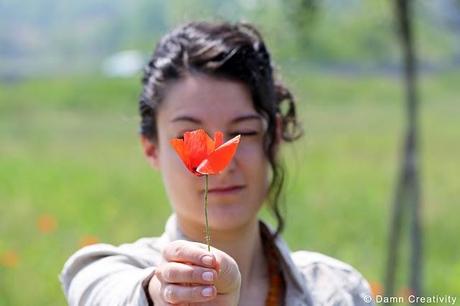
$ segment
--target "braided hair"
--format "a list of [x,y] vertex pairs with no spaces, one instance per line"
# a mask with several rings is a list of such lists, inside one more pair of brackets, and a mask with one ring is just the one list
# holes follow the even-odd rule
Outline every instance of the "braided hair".
[[[140,129],[141,134],[153,142],[157,141],[156,113],[163,100],[168,85],[180,80],[188,74],[204,74],[214,77],[237,81],[245,84],[250,91],[254,108],[257,112],[267,120],[268,128],[263,137],[264,152],[269,162],[272,172],[268,195],[268,204],[270,210],[277,222],[277,227],[273,238],[283,231],[284,225],[284,217],[280,207],[279,199],[284,183],[285,171],[276,154],[276,115],[280,116],[282,124],[281,139],[289,143],[301,137],[303,132],[297,117],[294,97],[286,87],[274,78],[274,71],[270,55],[260,34],[251,24],[238,22],[234,24],[226,22],[221,23],[201,22],[192,22],[187,24],[180,26],[164,36],[157,45],[148,63],[145,68],[142,80],[143,88],[140,97],[139,109],[141,118]],[[281,107],[284,102],[288,103],[286,112],[282,114]]]

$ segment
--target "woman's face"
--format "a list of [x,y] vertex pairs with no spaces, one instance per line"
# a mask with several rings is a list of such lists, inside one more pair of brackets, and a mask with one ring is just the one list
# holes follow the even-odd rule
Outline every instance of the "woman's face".
[[[143,138],[145,154],[154,168],[158,169],[161,173],[167,194],[176,214],[184,221],[198,226],[204,223],[204,177],[198,177],[189,172],[169,143],[170,139],[182,137],[184,132],[202,128],[212,137],[215,131],[223,131],[224,142],[238,134],[243,135],[233,160],[224,171],[217,175],[209,175],[208,212],[210,228],[222,230],[236,228],[254,220],[265,198],[269,184],[268,162],[263,151],[263,137],[266,127],[266,121],[254,110],[250,93],[247,87],[237,82],[200,75],[201,76],[189,76],[170,86],[157,113],[158,144],[154,144]],[[215,188],[239,187],[233,191],[227,192],[212,191]]]

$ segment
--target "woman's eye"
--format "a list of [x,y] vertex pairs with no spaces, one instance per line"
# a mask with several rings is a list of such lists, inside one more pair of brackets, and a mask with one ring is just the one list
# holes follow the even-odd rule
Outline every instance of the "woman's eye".
[[[238,135],[242,135],[240,136],[244,137],[254,136],[258,134],[258,132],[254,131],[246,131],[244,132],[239,132],[229,133],[229,137],[232,138]],[[184,135],[182,134],[181,134],[176,137],[178,139],[184,139]]]
[[240,132],[230,133],[230,137],[232,137],[232,138],[238,135],[241,135],[243,137],[254,136],[258,134],[258,132],[252,131],[247,131],[245,132]]

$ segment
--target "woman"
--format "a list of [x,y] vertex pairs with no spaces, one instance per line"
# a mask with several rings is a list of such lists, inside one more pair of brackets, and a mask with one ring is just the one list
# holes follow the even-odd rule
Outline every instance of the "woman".
[[[251,305],[368,305],[369,287],[364,278],[349,265],[319,253],[300,251],[292,253],[280,236],[284,222],[277,205],[283,182],[283,170],[276,161],[281,143],[293,141],[302,135],[296,116],[294,99],[286,88],[275,80],[269,54],[258,31],[248,24],[211,23],[193,22],[175,29],[160,41],[145,71],[140,102],[141,126],[141,140],[146,158],[152,167],[161,173],[166,192],[175,213],[167,221],[165,233],[160,237],[140,239],[134,243],[115,246],[99,244],[83,248],[67,260],[60,278],[70,305],[212,305],[222,306]],[[204,230],[203,178],[191,175],[168,142],[172,139],[182,137],[184,132],[200,128],[212,136],[215,131],[222,131],[227,139],[240,134],[242,138],[232,162],[220,174],[209,177],[208,213],[212,237],[211,253],[202,242]],[[265,200],[278,221],[275,231],[258,218],[258,213]],[[288,110],[283,113],[280,108],[286,101]]]

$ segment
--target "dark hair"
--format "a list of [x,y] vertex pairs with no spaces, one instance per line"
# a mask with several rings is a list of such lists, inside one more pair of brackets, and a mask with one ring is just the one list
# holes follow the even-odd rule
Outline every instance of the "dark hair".
[[[156,112],[161,103],[168,85],[190,74],[199,73],[241,82],[247,86],[251,93],[254,109],[268,121],[268,128],[264,136],[264,152],[269,161],[272,171],[272,176],[268,192],[269,208],[278,222],[274,237],[284,229],[284,218],[279,206],[279,199],[284,181],[285,171],[276,155],[276,114],[280,115],[282,119],[282,139],[289,142],[298,139],[303,133],[296,115],[295,101],[289,90],[282,85],[279,81],[275,81],[273,68],[268,51],[260,34],[252,25],[245,23],[226,23],[192,22],[177,28],[163,37],[156,47],[152,56],[144,71],[144,75],[142,79],[143,89],[140,99],[141,134],[152,141],[157,142]],[[281,112],[281,106],[284,101],[288,102],[287,111]]]

